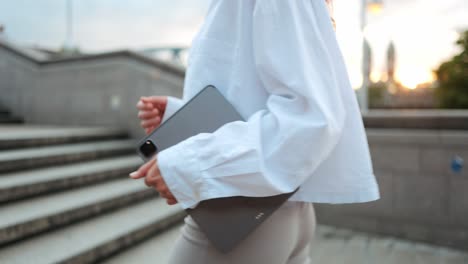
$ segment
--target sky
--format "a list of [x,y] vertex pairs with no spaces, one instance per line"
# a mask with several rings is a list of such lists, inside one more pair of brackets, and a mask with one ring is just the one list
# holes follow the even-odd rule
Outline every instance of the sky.
[[[455,45],[458,30],[468,29],[468,3],[464,0],[383,0],[382,10],[377,14],[367,12],[367,24],[364,33],[372,49],[372,62],[373,68],[371,76],[374,81],[381,79],[381,73],[386,70],[386,50],[391,40],[395,45],[397,57],[396,78],[413,89],[418,83],[433,80],[432,70],[457,52]],[[83,51],[93,53],[125,49],[139,50],[151,47],[172,46],[189,46],[193,37],[201,25],[211,0],[73,0],[73,27],[72,42]],[[66,0],[18,0],[12,1],[0,0],[0,23],[6,27],[5,34],[8,40],[23,45],[32,45],[55,49],[60,47],[66,42]],[[337,38],[345,60],[353,87],[358,87],[361,82],[361,67],[362,55],[361,40],[363,35],[360,28],[360,0],[334,0],[334,10],[337,27]]]

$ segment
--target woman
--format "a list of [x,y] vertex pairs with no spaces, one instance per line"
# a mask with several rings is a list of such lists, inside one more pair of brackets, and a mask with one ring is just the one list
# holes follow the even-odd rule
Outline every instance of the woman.
[[231,196],[267,196],[289,192],[301,187],[292,197],[231,252],[225,255],[216,251],[190,217],[186,217],[182,233],[175,245],[170,263],[309,263],[309,247],[315,228],[315,217],[312,203],[351,203],[371,201],[380,198],[373,172],[367,142],[359,110],[334,33],[334,28],[324,0],[238,0],[214,0],[211,4],[205,21],[192,43],[185,80],[183,101],[172,97],[142,97],[137,105],[142,126],[148,133],[171,115],[180,106],[208,84],[216,86],[246,120],[228,123],[212,133],[205,133],[194,136],[158,153],[156,158],[143,165],[131,175],[134,179],[145,177],[145,183],[160,192],[170,205],[178,203],[183,208],[194,208],[201,200]]

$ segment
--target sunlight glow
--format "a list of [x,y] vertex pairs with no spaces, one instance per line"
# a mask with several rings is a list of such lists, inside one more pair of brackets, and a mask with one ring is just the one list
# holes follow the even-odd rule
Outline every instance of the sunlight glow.
[[402,67],[397,69],[396,75],[396,79],[400,82],[407,88],[411,89],[415,89],[418,85],[422,83],[431,82],[435,80],[435,76],[432,72],[422,68],[418,67],[413,67],[409,66],[411,67]]
[[367,6],[369,12],[373,14],[379,14],[382,10],[382,4],[380,3],[369,3]]
[[370,80],[373,82],[377,82],[381,80],[382,78],[382,73],[376,70],[373,70],[370,75]]

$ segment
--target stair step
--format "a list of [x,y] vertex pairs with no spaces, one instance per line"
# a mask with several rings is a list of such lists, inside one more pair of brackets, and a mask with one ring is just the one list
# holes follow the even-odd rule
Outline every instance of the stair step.
[[147,187],[142,181],[137,181],[127,178],[97,185],[89,187],[27,200],[0,206],[0,242],[1,245],[45,231],[52,229],[89,217],[145,199],[157,195],[156,191]]
[[109,140],[109,141],[86,143],[69,144],[63,145],[38,147],[15,150],[0,151],[0,173],[18,170],[23,170],[40,167],[90,160],[107,157],[131,153],[135,153],[135,148],[136,142],[133,140]]
[[3,116],[1,117],[0,118],[0,123],[7,124],[14,124],[23,123],[24,121],[20,118],[12,116]]
[[64,165],[24,171],[11,172],[0,177],[0,203],[3,203],[39,195],[68,189],[123,177],[128,177],[129,173],[137,169],[144,162],[136,155],[127,155],[127,156],[108,158],[95,161],[89,161]]
[[171,251],[177,239],[181,232],[182,224],[180,224],[172,227],[162,233],[147,240],[133,247],[107,259],[101,264],[121,264],[136,263],[136,259],[138,264],[169,263],[169,259]]
[[7,149],[33,147],[46,145],[63,144],[89,141],[107,139],[111,139],[124,138],[128,136],[127,133],[119,129],[110,127],[73,127],[34,125],[23,125],[14,125],[0,126],[0,149]]
[[33,259],[35,264],[60,262],[75,263],[92,263],[116,253],[160,232],[170,226],[181,221],[186,214],[179,206],[168,206],[164,199],[156,198],[103,215],[23,241],[11,245],[0,249],[0,263],[30,263]]

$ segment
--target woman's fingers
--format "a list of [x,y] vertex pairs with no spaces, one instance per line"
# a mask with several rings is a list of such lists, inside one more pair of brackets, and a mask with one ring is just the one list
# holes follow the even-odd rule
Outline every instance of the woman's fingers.
[[153,109],[148,111],[146,110],[140,110],[138,113],[138,118],[141,119],[148,119],[153,118],[160,115],[160,111],[156,108]]
[[155,107],[161,110],[162,112],[166,108],[167,102],[167,96],[144,96],[140,99],[145,103],[149,103],[153,105],[153,107]]
[[155,127],[151,127],[149,128],[145,128],[145,132],[146,134],[150,134],[151,132],[154,128]]
[[156,159],[151,159],[151,160],[142,165],[135,171],[129,174],[131,178],[136,179],[140,178],[145,177],[148,171],[151,167],[156,161]]
[[161,120],[162,119],[158,116],[156,117],[151,119],[143,120],[140,123],[140,125],[144,128],[154,127],[158,126]]
[[146,134],[148,134],[160,125],[165,109],[167,105],[167,96],[149,96],[147,97],[141,97],[136,106],[139,110],[138,114],[138,118],[141,120],[140,125],[144,129]]
[[140,110],[146,111],[150,111],[154,108],[152,104],[151,103],[147,103],[142,100],[139,100],[136,105],[136,107]]
[[175,198],[173,199],[166,199],[166,203],[169,205],[173,205],[178,203],[176,199]]

